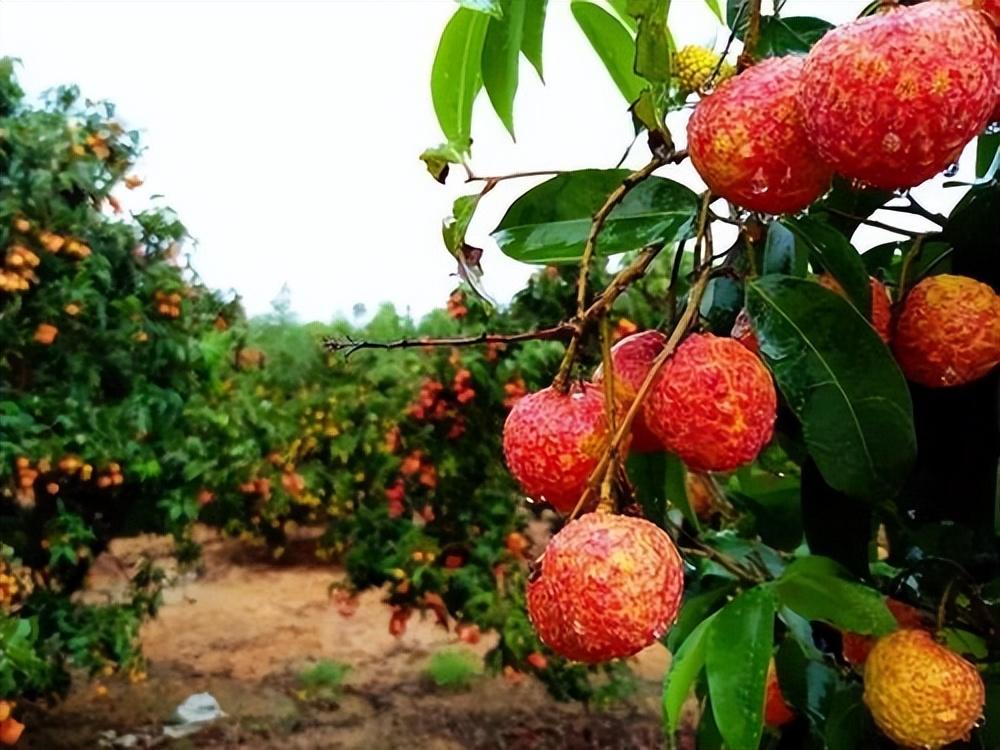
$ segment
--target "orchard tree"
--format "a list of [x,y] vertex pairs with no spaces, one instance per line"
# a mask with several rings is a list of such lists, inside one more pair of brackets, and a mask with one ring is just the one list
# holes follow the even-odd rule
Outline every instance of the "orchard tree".
[[[482,292],[481,251],[465,241],[475,211],[500,181],[547,176],[515,200],[491,236],[502,253],[521,261],[576,269],[571,314],[527,329],[383,343],[390,348],[504,344],[508,353],[533,340],[565,343],[548,385],[523,396],[512,408],[503,430],[503,455],[524,496],[561,514],[564,524],[532,567],[526,586],[527,615],[549,652],[580,664],[613,663],[661,639],[674,655],[664,680],[663,721],[669,738],[694,731],[698,748],[826,748],[1000,746],[1000,586],[997,538],[998,380],[1000,357],[999,138],[989,125],[1000,113],[1000,8],[989,0],[930,0],[914,3],[872,2],[858,19],[837,28],[818,18],[763,13],[760,0],[705,1],[729,31],[724,49],[675,48],[668,21],[669,0],[572,0],[571,12],[623,96],[650,154],[645,166],[479,177],[472,166],[472,107],[482,90],[511,133],[521,54],[541,73],[546,4],[541,0],[462,0],[441,36],[430,88],[445,142],[421,155],[433,177],[444,183],[456,169],[482,189],[458,199],[442,233],[470,292]],[[615,342],[608,315],[658,268],[668,281],[654,303],[660,324]],[[926,209],[910,190],[950,168],[975,138],[976,181],[943,185],[964,194],[948,217]],[[851,241],[863,224],[889,230],[902,239],[861,252]],[[700,193],[669,177],[688,158],[706,185]],[[928,229],[914,232],[872,214],[918,216]],[[720,225],[735,226],[738,238],[726,248],[715,245]],[[330,341],[333,349],[378,346],[380,342]],[[670,129],[686,120],[686,139]]]

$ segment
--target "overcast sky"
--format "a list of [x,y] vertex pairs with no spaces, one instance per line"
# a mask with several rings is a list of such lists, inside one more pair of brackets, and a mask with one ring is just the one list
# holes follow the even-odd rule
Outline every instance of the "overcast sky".
[[[156,193],[180,214],[195,239],[192,262],[210,286],[239,292],[250,314],[264,313],[286,283],[294,311],[304,320],[328,320],[360,303],[370,307],[387,300],[418,315],[442,304],[455,284],[453,262],[440,241],[440,223],[455,196],[474,191],[455,173],[446,188],[433,182],[416,156],[441,140],[429,97],[429,72],[440,31],[456,6],[452,0],[330,0],[326,2],[204,2],[0,0],[0,54],[21,58],[20,81],[31,95],[62,83],[78,83],[88,98],[114,100],[126,125],[141,130],[147,151],[136,171],[147,181],[142,189],[122,196],[126,207],[140,208]],[[545,87],[525,61],[514,116],[519,142],[513,144],[481,95],[475,109],[473,167],[481,175],[533,169],[613,167],[631,139],[631,127],[625,104],[570,16],[568,0],[550,0],[544,44]],[[532,270],[501,255],[487,237],[511,201],[533,182],[507,182],[490,194],[473,223],[469,241],[485,248],[486,287],[500,300],[509,299]],[[702,0],[673,0],[670,24],[679,43],[714,43],[718,29]],[[788,0],[784,15],[812,14],[838,22],[853,18],[865,0]],[[957,201],[960,192],[931,185],[920,189],[924,199],[940,211]],[[698,188],[701,184],[687,165],[663,172]],[[864,230],[858,240],[870,245],[889,236]],[[671,121],[675,133],[682,137],[684,114]],[[644,163],[643,149],[637,149],[628,166]]]

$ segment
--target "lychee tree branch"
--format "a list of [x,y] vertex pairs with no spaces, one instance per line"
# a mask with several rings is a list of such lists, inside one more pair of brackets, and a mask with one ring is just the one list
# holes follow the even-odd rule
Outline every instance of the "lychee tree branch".
[[749,10],[748,26],[744,39],[744,47],[738,59],[737,65],[737,69],[741,72],[755,63],[753,57],[755,49],[760,37],[761,27],[761,0],[749,0],[748,4]]
[[[616,425],[615,375],[611,353],[611,335],[608,317],[604,314],[601,318],[600,326],[602,357],[603,383],[606,417],[608,425],[608,453],[613,455],[616,451],[613,441]],[[608,469],[605,473],[601,486],[599,509],[606,511],[613,510],[612,492],[614,472]],[[612,466],[616,463],[613,459]]]

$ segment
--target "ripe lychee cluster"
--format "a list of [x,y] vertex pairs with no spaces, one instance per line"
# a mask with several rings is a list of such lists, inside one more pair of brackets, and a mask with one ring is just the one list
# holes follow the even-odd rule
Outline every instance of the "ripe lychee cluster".
[[24,724],[16,720],[12,715],[16,706],[12,701],[0,701],[0,744],[10,746],[15,745],[20,739],[25,728]]
[[156,311],[160,316],[171,319],[175,319],[179,317],[181,313],[180,305],[182,301],[182,296],[176,292],[170,293],[158,290],[154,294],[154,307]]
[[955,386],[970,382],[984,376],[1000,362],[1000,297],[987,285],[967,277],[950,275],[938,275],[926,278],[913,287],[907,295],[896,323],[893,340],[893,350],[903,372],[912,381],[931,387]]
[[935,642],[927,630],[903,629],[881,638],[872,649],[865,664],[863,698],[880,730],[895,742],[904,747],[935,750],[967,737],[982,716],[985,699],[985,690],[983,681],[976,667],[949,649]]
[[1000,83],[1000,43],[988,20],[991,7],[970,7],[970,3],[992,6],[993,0],[970,0],[966,2],[927,2],[865,17],[831,30],[803,57],[770,58],[737,75],[699,103],[688,124],[688,146],[692,162],[713,192],[745,208],[770,213],[794,212],[803,208],[826,191],[833,172],[875,187],[898,189],[915,186],[948,167],[994,115]]
[[643,406],[646,424],[667,449],[679,456],[689,468],[699,471],[728,471],[752,461],[771,439],[777,412],[777,394],[770,374],[759,358],[733,339],[706,334],[695,334],[686,339],[661,369]]
[[659,527],[642,519],[597,512],[586,515],[570,523],[552,538],[527,589],[528,614],[541,640],[556,652],[571,660],[592,663],[631,656],[660,638],[676,619],[683,591],[683,563],[670,537]]

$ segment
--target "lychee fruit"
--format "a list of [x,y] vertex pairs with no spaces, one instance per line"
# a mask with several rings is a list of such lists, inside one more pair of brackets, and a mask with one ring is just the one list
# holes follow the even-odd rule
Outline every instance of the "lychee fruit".
[[728,471],[752,461],[772,437],[777,407],[777,396],[771,376],[761,360],[734,339],[705,334],[688,336],[660,371],[644,404],[644,416],[647,424],[668,450],[678,455],[690,469],[698,471]]
[[[663,349],[667,338],[658,331],[648,330],[625,337],[613,346],[611,350],[612,364],[615,376],[614,381],[615,392],[623,411],[627,411],[649,371],[653,361]],[[661,451],[664,447],[649,430],[640,411],[633,422],[631,450],[640,453]],[[603,366],[599,366],[594,372],[592,381],[600,386],[603,382]]]
[[715,495],[712,485],[713,481],[710,475],[701,472],[687,471],[685,475],[685,491],[688,503],[692,511],[699,520],[708,521],[716,511]]
[[923,630],[903,629],[881,638],[872,649],[865,666],[863,698],[880,730],[893,741],[905,747],[934,750],[967,737],[982,715],[985,697],[984,684],[976,667],[949,649],[935,642],[930,633]]
[[[870,295],[871,299],[869,321],[884,343],[889,343],[891,336],[891,300],[888,290],[884,284],[874,277],[870,277]],[[840,283],[830,273],[822,273],[818,279],[820,284],[826,288],[846,298],[846,294]]]
[[573,384],[566,394],[552,386],[525,396],[515,403],[506,420],[503,432],[503,449],[508,467],[526,495],[534,499],[546,501],[558,510],[566,512],[575,508],[585,489],[590,475],[596,466],[608,441],[608,424],[605,412],[605,404],[601,388],[591,383]]
[[795,713],[785,700],[781,690],[773,659],[768,669],[765,691],[764,722],[767,727],[778,728],[793,721],[795,717]]
[[593,663],[631,656],[659,639],[676,620],[683,592],[683,563],[670,537],[660,527],[640,518],[597,512],[587,514],[567,525],[551,539],[527,588],[528,614],[541,640],[556,652],[571,660]]
[[987,285],[968,277],[952,275],[937,275],[925,278],[913,287],[907,295],[897,320],[893,338],[893,351],[903,372],[909,380],[931,387],[947,387],[971,382],[989,373],[1000,361],[1000,297]]
[[807,137],[797,103],[797,94],[804,63],[798,56],[765,59],[724,84],[698,103],[687,125],[689,155],[696,169],[712,192],[747,209],[776,214],[794,212],[806,207],[826,191],[831,181],[832,170],[821,161]]
[[687,93],[701,91],[711,87],[716,87],[734,76],[736,72],[735,67],[729,63],[722,60],[720,55],[708,48],[695,45],[687,45],[678,51],[674,60],[674,70],[680,90]]
[[842,175],[880,188],[895,189],[915,186],[945,169],[956,160],[966,144],[983,129],[993,108],[1000,75],[1000,48],[994,31],[981,13],[953,2],[925,2],[913,7],[902,7],[854,21],[830,31],[810,50],[801,79],[799,99],[807,130],[822,159]]

